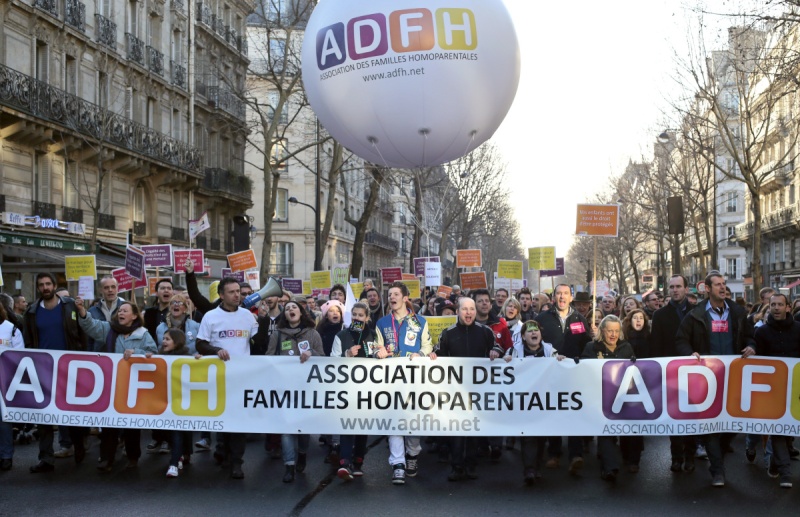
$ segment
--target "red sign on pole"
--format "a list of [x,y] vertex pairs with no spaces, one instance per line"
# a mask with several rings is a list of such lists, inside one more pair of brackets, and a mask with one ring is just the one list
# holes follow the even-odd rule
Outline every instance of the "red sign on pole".
[[403,275],[402,268],[398,267],[394,268],[385,268],[380,270],[381,274],[381,280],[383,284],[390,284],[397,281],[401,281],[403,279]]

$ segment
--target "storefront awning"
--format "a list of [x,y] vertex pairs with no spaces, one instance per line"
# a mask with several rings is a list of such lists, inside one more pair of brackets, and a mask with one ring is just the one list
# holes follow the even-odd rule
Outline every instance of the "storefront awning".
[[[3,271],[9,273],[44,271],[48,272],[63,271],[65,267],[65,256],[86,255],[86,253],[77,251],[12,245],[3,245],[0,249],[0,254],[3,258]],[[107,273],[114,269],[125,266],[125,258],[104,254],[96,254],[96,264],[98,270]],[[7,261],[8,258],[22,259],[22,261]]]
[[791,289],[799,285],[800,285],[800,279],[798,279],[784,287],[783,288],[787,289]]

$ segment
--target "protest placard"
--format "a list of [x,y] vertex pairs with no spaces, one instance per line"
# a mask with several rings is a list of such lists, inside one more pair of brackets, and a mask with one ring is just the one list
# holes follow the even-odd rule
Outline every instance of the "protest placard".
[[245,272],[245,282],[249,284],[254,291],[257,291],[261,289],[260,274],[259,270],[250,270]]
[[239,282],[245,282],[245,271],[240,271],[234,272],[229,268],[221,268],[221,278],[225,278],[228,277],[236,279]]
[[449,327],[457,323],[457,316],[453,315],[451,316],[425,316],[426,321],[428,324],[428,329],[434,348],[438,343],[442,332]]
[[428,262],[424,264],[425,285],[428,287],[435,287],[441,285],[442,276],[441,263],[439,262]]
[[82,298],[91,302],[95,299],[94,278],[90,276],[83,276],[85,277],[80,277],[78,285],[78,296]]
[[[133,287],[134,278],[126,272],[124,267],[122,267],[111,271],[112,276],[116,279],[118,288],[118,293],[122,293],[131,291]],[[147,281],[136,281],[137,287],[142,288],[147,288]]]
[[332,282],[331,273],[328,269],[323,271],[319,271],[311,272],[310,276],[312,289],[330,289],[332,286]]
[[456,250],[456,263],[458,268],[482,267],[482,253],[480,249],[471,249],[467,250]]
[[484,271],[468,273],[463,272],[460,274],[461,282],[461,290],[485,289],[488,288],[486,274]]
[[401,282],[408,287],[409,291],[409,298],[412,299],[421,297],[421,288],[419,280],[405,280],[405,279]]
[[303,283],[302,279],[284,278],[282,281],[282,288],[296,295],[299,295],[303,293]]
[[528,252],[529,254],[529,269],[534,270],[553,270],[556,266],[556,256],[555,247],[538,247],[534,248],[529,248]]
[[331,269],[331,277],[332,285],[339,284],[344,286],[348,282],[350,265],[348,264],[335,264]]
[[380,270],[381,280],[384,285],[390,284],[396,281],[400,281],[403,277],[402,268],[398,267],[392,268],[384,268]]
[[418,277],[425,276],[425,268],[426,263],[440,263],[440,256],[433,256],[431,257],[418,257],[413,260],[414,268],[414,275]]
[[354,295],[355,299],[358,300],[364,290],[364,283],[362,282],[351,282],[350,285]]
[[303,287],[302,294],[308,296],[312,294],[311,282],[309,281],[303,281]]
[[159,244],[155,245],[144,245],[139,247],[145,254],[145,267],[152,268],[171,268],[173,265],[173,249],[171,244]]
[[583,236],[618,237],[619,215],[619,205],[601,205],[579,204],[577,208],[576,235]]
[[256,259],[255,252],[253,249],[246,250],[227,255],[228,264],[232,272],[245,271],[258,268],[258,264]]
[[452,295],[452,291],[453,291],[452,287],[446,286],[439,286],[437,293],[438,298],[439,297],[446,298],[446,299],[450,297]]
[[93,255],[81,255],[77,256],[65,256],[65,263],[66,277],[67,281],[79,281],[80,277],[86,276],[90,276],[95,279],[97,278],[96,265],[96,257]]
[[515,260],[498,260],[497,267],[497,278],[516,279],[521,279],[524,277],[523,270],[523,262]]
[[552,277],[563,276],[565,273],[565,267],[564,258],[556,258],[556,265],[555,269],[549,270],[543,270],[538,274],[542,277]]
[[127,273],[138,280],[144,282],[145,276],[145,259],[146,257],[144,251],[134,246],[128,245],[126,249],[125,266],[124,266]]
[[175,273],[186,273],[185,264],[187,258],[192,260],[194,264],[194,269],[195,273],[202,272],[204,268],[205,261],[204,256],[204,251],[201,249],[188,249],[184,250],[173,250],[173,260]]

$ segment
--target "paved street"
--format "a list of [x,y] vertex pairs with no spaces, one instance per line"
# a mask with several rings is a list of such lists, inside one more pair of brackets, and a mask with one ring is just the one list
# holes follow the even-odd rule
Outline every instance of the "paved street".
[[[673,515],[677,512],[687,515],[763,515],[794,514],[800,502],[800,482],[791,490],[780,489],[776,480],[769,479],[761,465],[761,455],[754,465],[746,464],[741,436],[734,442],[735,454],[727,456],[728,486],[723,489],[711,489],[705,461],[699,462],[695,474],[670,474],[667,439],[648,437],[640,474],[621,473],[615,486],[599,480],[599,468],[593,454],[588,455],[584,474],[579,478],[569,477],[563,464],[559,470],[544,470],[544,479],[534,487],[522,486],[519,450],[506,451],[498,464],[480,463],[478,481],[451,483],[445,480],[450,466],[436,463],[436,456],[423,452],[420,475],[400,488],[390,484],[386,442],[371,436],[371,448],[365,463],[365,477],[346,484],[335,477],[323,462],[323,451],[313,436],[308,469],[292,484],[282,484],[283,462],[266,458],[260,437],[252,436],[247,445],[244,481],[233,481],[214,463],[210,453],[196,453],[194,465],[177,479],[166,479],[167,456],[144,455],[137,470],[124,470],[125,461],[119,461],[112,474],[100,475],[94,470],[93,459],[97,454],[97,438],[92,438],[91,451],[84,465],[77,468],[71,459],[58,460],[54,474],[29,475],[28,467],[35,463],[36,444],[17,447],[14,470],[0,473],[0,515],[228,515],[245,514],[322,516],[355,515],[409,515],[409,511],[431,515],[632,515]],[[792,462],[796,477],[800,471],[799,462]]]

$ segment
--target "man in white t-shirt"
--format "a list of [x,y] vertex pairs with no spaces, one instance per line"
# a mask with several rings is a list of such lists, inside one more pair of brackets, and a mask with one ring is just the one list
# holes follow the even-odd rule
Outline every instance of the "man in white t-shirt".
[[[219,306],[205,314],[199,327],[196,343],[197,351],[203,355],[216,355],[225,362],[232,358],[250,356],[251,341],[258,333],[259,325],[252,313],[240,306],[241,295],[239,282],[232,278],[223,278],[218,285],[218,292],[221,302]],[[242,470],[243,456],[246,444],[246,434],[228,433],[219,433],[218,442],[214,457],[220,464],[230,461],[231,467],[231,478],[241,479],[245,476]]]

